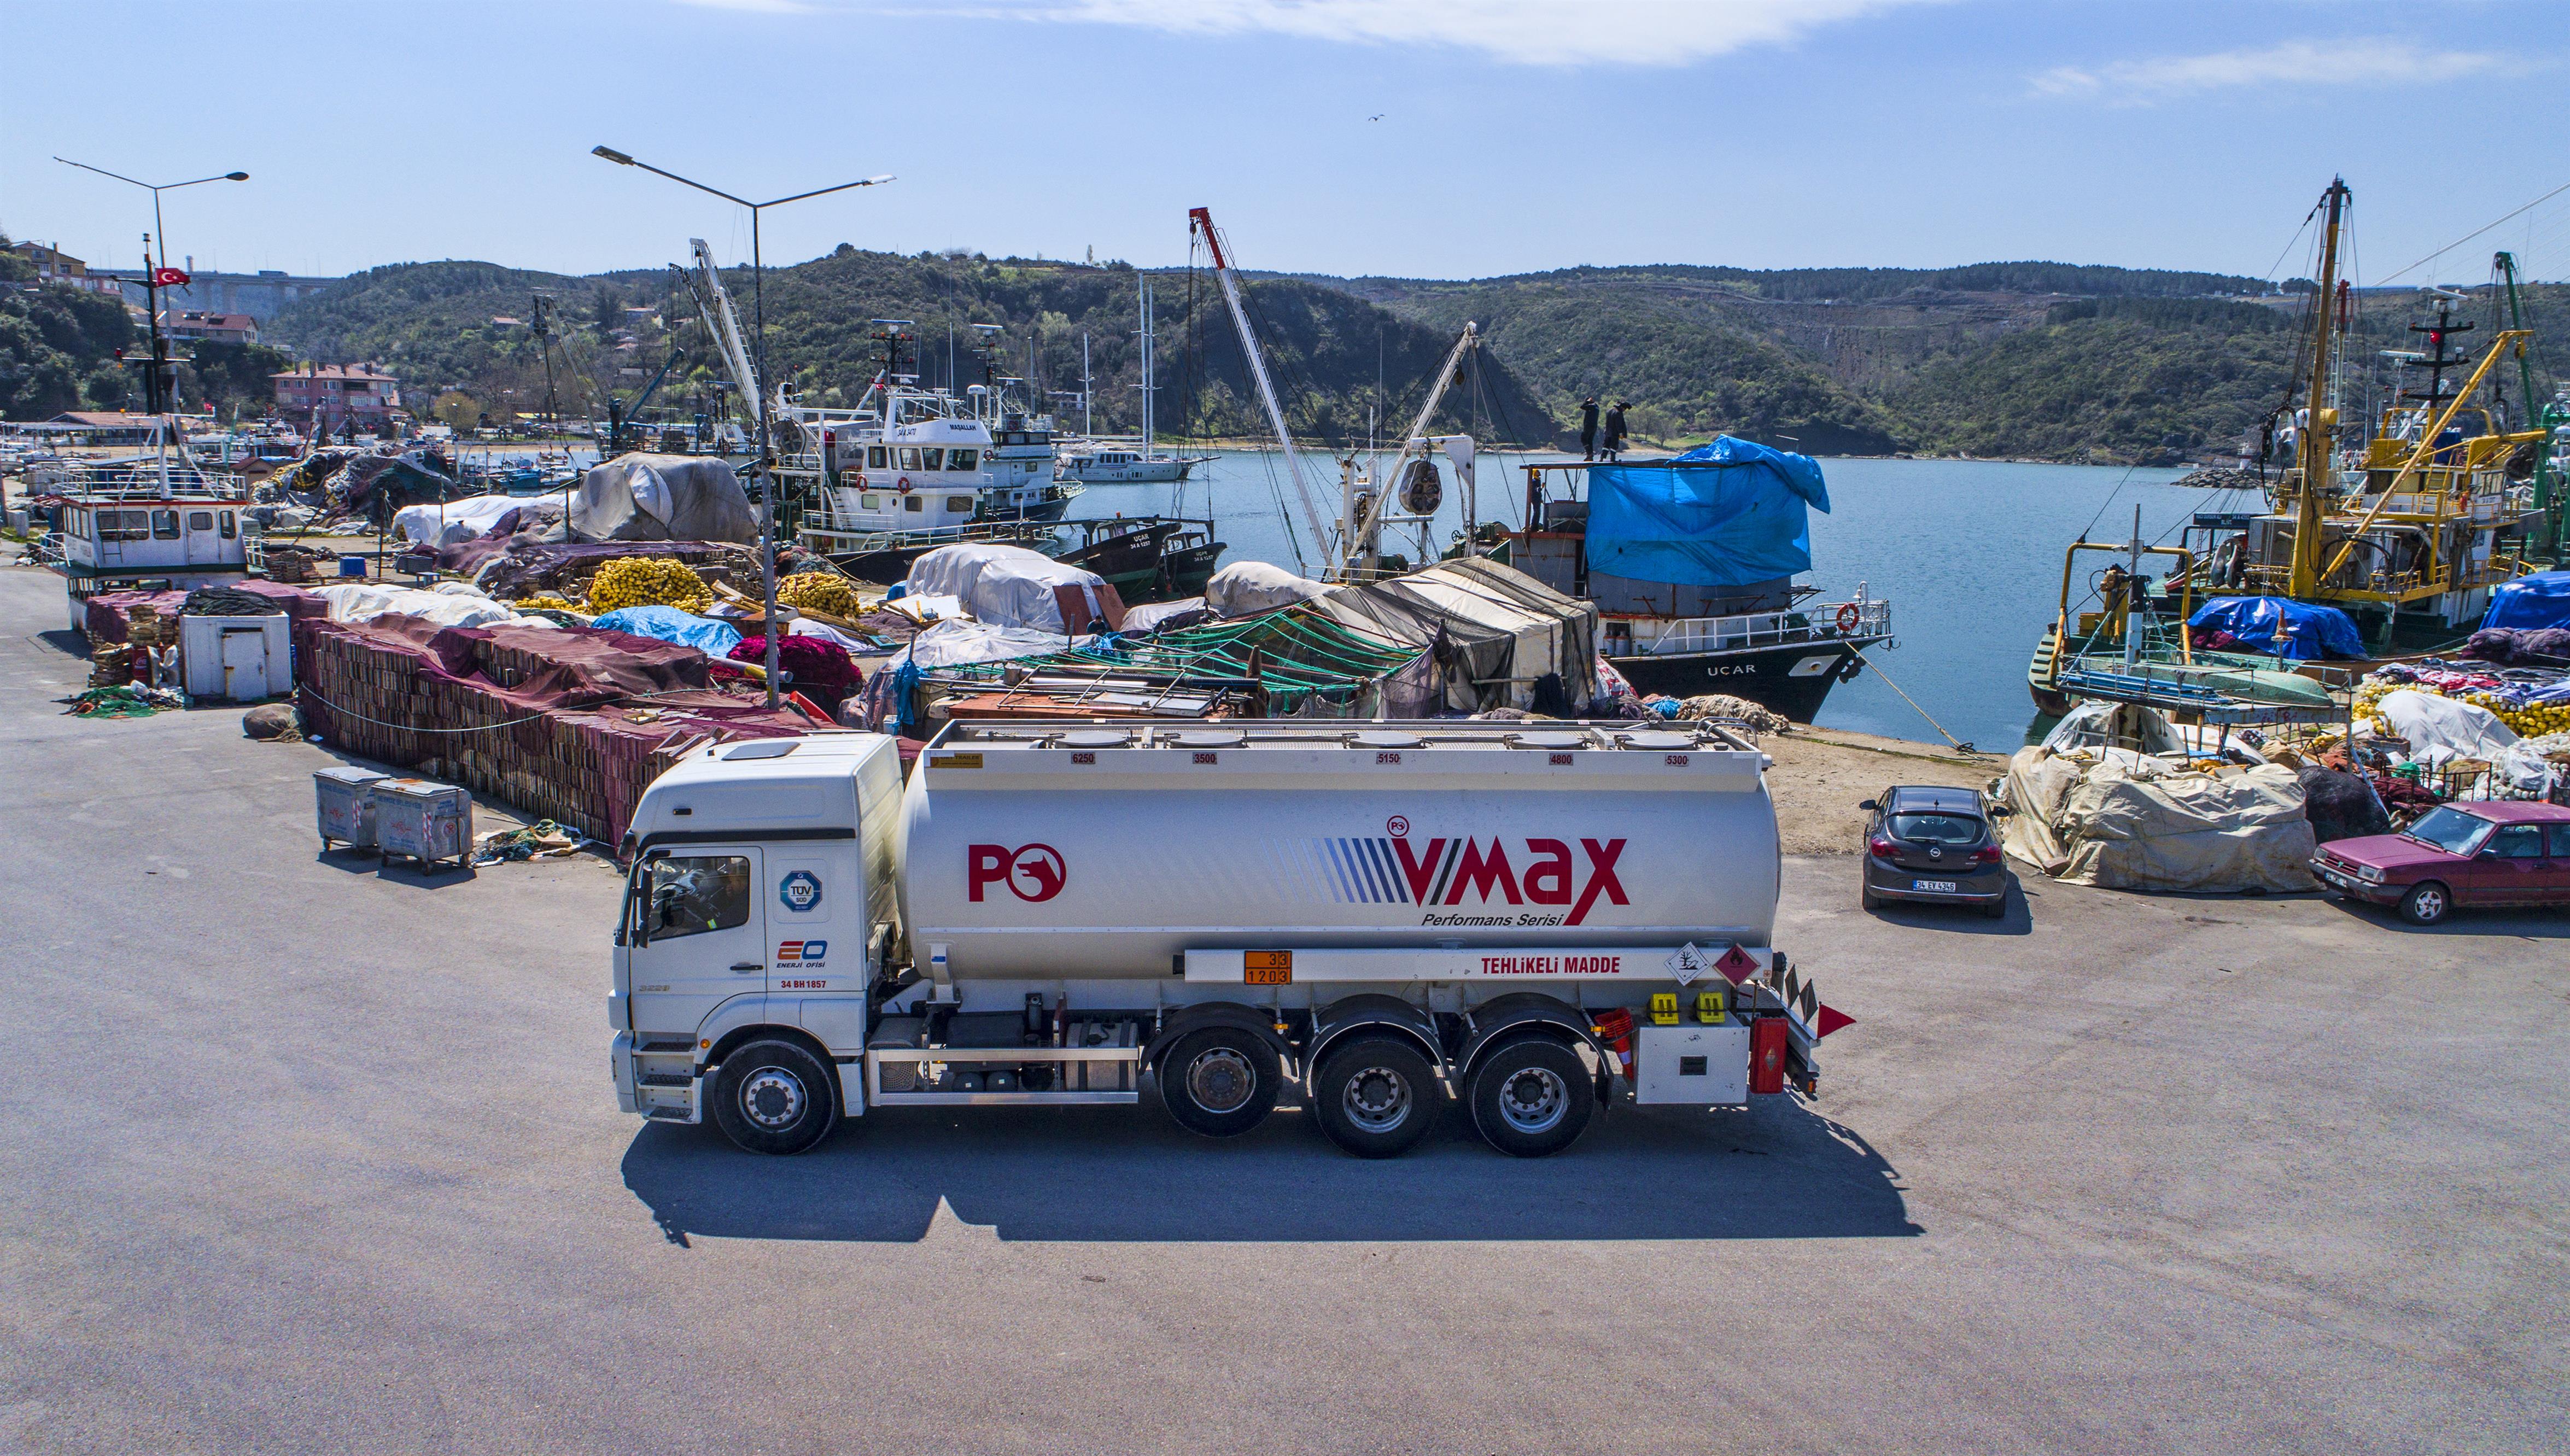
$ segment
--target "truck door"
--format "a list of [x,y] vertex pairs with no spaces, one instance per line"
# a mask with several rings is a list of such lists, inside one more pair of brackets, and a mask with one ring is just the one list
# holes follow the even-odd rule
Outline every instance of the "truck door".
[[630,910],[628,959],[634,1031],[693,1036],[714,1009],[732,996],[765,991],[767,959],[763,908],[756,890],[763,882],[760,851],[753,847],[690,846],[665,852],[649,851],[640,868]]

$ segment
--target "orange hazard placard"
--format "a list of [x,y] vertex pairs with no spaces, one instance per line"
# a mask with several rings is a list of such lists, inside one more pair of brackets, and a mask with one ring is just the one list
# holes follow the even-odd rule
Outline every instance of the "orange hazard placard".
[[1287,950],[1253,950],[1244,952],[1244,983],[1254,985],[1279,985],[1292,983],[1292,952]]

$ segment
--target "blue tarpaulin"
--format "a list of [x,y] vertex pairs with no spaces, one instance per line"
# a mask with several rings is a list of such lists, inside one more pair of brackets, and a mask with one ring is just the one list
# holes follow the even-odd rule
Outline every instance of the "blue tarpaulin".
[[2509,581],[2492,588],[2492,600],[2480,625],[2484,629],[2570,627],[2570,569],[2536,573]]
[[2197,609],[2187,624],[2197,634],[2219,629],[2231,633],[2245,650],[2296,659],[2362,658],[2368,655],[2354,620],[2338,608],[2309,604],[2275,596],[2216,597]]
[[592,624],[597,627],[698,648],[712,658],[723,658],[741,641],[741,634],[729,624],[663,605],[646,605],[623,608],[600,615]]
[[1811,570],[1807,505],[1828,514],[1830,506],[1821,468],[1813,459],[1725,436],[1662,465],[1598,465],[1590,468],[1586,548],[1590,569],[1639,580],[1714,587],[1746,587]]

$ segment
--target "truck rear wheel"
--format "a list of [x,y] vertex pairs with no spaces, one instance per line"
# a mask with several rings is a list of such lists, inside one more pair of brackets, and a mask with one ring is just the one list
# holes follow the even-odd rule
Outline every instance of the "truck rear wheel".
[[1320,1129],[1341,1149],[1362,1158],[1390,1158],[1408,1150],[1429,1132],[1444,1102],[1432,1067],[1413,1045],[1393,1036],[1361,1036],[1331,1051],[1306,1091]]
[[714,1117],[723,1132],[743,1150],[776,1155],[796,1154],[817,1145],[833,1130],[838,1119],[838,1098],[832,1068],[826,1061],[795,1042],[778,1039],[750,1041],[726,1055],[713,1081],[712,1096]]
[[1547,1156],[1569,1146],[1583,1130],[1595,1107],[1594,1076],[1572,1049],[1547,1037],[1529,1036],[1505,1044],[1490,1052],[1469,1079],[1467,1097],[1478,1130],[1492,1146],[1519,1158]]
[[1275,1106],[1282,1074],[1279,1059],[1267,1042],[1253,1031],[1233,1026],[1214,1026],[1181,1036],[1159,1063],[1156,1077],[1162,1102],[1172,1119],[1188,1130],[1209,1137],[1231,1137],[1247,1132],[1264,1120]]

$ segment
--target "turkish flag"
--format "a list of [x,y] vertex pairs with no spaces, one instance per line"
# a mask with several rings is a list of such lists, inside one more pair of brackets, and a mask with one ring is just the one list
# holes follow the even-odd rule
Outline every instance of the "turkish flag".
[[1818,1009],[1816,1033],[1818,1037],[1824,1038],[1839,1029],[1854,1024],[1857,1019],[1823,1003]]
[[193,282],[190,274],[178,268],[162,267],[154,270],[152,277],[153,285],[161,287],[184,286]]

